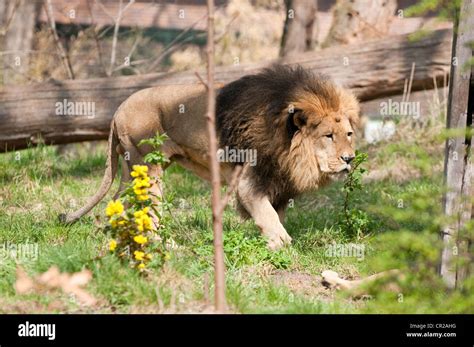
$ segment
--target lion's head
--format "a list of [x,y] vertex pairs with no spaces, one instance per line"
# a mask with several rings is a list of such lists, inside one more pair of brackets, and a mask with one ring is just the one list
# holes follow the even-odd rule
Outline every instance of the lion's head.
[[294,152],[303,151],[303,155],[309,159],[313,156],[321,173],[331,175],[349,171],[351,162],[355,156],[355,139],[354,132],[357,127],[359,108],[356,98],[350,93],[333,85],[329,80],[322,80],[318,82],[319,93],[317,89],[309,90],[305,88],[295,91],[294,102],[291,103],[286,111],[293,126],[293,136],[289,154],[302,155]]
[[262,190],[268,191],[279,185],[289,192],[301,192],[316,188],[326,180],[349,170],[351,161],[355,155],[354,135],[359,119],[359,103],[351,92],[335,85],[327,76],[315,74],[299,66],[295,67],[276,65],[254,75],[249,75],[229,84],[220,91],[217,101],[217,119],[221,144],[236,148],[249,148],[258,150],[258,163],[255,169],[258,183]]

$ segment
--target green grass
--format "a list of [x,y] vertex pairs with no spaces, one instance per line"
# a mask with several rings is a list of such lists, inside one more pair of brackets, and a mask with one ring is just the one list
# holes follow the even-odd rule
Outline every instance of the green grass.
[[[107,198],[77,223],[66,226],[58,223],[58,213],[79,207],[99,187],[105,164],[103,144],[91,151],[78,144],[78,153],[65,158],[59,157],[53,147],[42,147],[0,155],[0,244],[7,242],[11,244],[38,243],[39,259],[21,264],[31,276],[41,273],[56,265],[63,272],[77,272],[87,268],[93,272],[93,278],[87,287],[88,291],[100,300],[100,304],[92,308],[81,307],[62,293],[20,296],[14,293],[16,261],[10,257],[0,258],[0,312],[138,312],[191,311],[212,301],[212,235],[208,184],[176,166],[172,166],[166,171],[164,179],[167,196],[173,206],[165,215],[166,228],[180,247],[170,252],[172,256],[164,270],[154,270],[150,276],[141,276],[107,253],[107,237],[97,229],[106,222],[103,213],[106,204],[117,188],[117,181]],[[425,175],[402,184],[386,180],[368,183],[354,198],[354,207],[366,212],[370,218],[369,231],[359,237],[345,233],[337,226],[343,201],[340,182],[297,199],[288,212],[285,226],[293,239],[293,244],[276,253],[268,251],[253,222],[241,220],[231,206],[225,210],[224,221],[227,276],[227,299],[233,311],[246,313],[449,312],[465,312],[473,307],[472,299],[462,293],[449,294],[443,291],[441,284],[432,282],[433,294],[427,288],[413,289],[414,284],[427,279],[416,278],[406,290],[403,303],[396,294],[380,293],[371,301],[354,300],[323,288],[320,283],[320,272],[330,269],[350,278],[400,264],[394,258],[410,263],[434,243],[433,216],[440,194],[441,176],[427,176],[424,169]],[[367,251],[363,261],[352,258],[326,257],[325,252],[328,244],[352,243],[364,244]],[[418,195],[422,202],[428,197],[433,201],[425,206],[414,198]],[[411,245],[425,237],[413,255]],[[303,276],[304,282],[291,281],[292,276]],[[397,147],[392,145],[384,150],[388,154]],[[61,305],[51,308],[51,302],[59,301]],[[401,198],[405,208],[397,207]],[[405,240],[396,247],[399,237]],[[390,250],[403,253],[391,255]]]

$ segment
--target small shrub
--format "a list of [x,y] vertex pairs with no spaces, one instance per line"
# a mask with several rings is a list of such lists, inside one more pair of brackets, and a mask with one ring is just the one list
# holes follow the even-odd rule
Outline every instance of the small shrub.
[[[169,257],[166,247],[168,238],[165,232],[157,233],[164,230],[161,209],[152,199],[150,189],[152,185],[152,179],[148,175],[148,167],[144,165],[134,165],[131,174],[133,180],[121,194],[119,199],[108,203],[106,214],[109,218],[109,223],[106,228],[112,238],[109,242],[109,250],[121,258],[128,261],[130,266],[143,271],[150,266],[156,266],[161,267]],[[167,136],[157,134],[154,138],[140,141],[139,145],[146,144],[150,145],[155,149],[145,156],[144,161],[154,165],[161,165],[168,161],[164,155],[159,149]],[[164,203],[160,197],[156,197],[160,206]]]
[[343,207],[340,220],[339,227],[346,233],[350,235],[357,235],[358,240],[368,232],[371,220],[366,212],[351,206],[354,199],[354,196],[362,190],[362,178],[366,171],[367,170],[361,166],[367,161],[368,157],[367,153],[356,152],[356,156],[353,161],[352,168],[344,182],[344,184],[341,190],[344,195]]

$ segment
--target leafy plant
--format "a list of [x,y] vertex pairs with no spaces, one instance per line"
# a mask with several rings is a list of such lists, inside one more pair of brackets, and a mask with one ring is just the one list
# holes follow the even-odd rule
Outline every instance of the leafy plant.
[[[118,200],[109,202],[105,212],[110,219],[106,229],[112,237],[109,243],[109,250],[123,259],[127,259],[131,266],[143,271],[149,266],[162,266],[165,260],[169,259],[169,254],[166,249],[168,236],[162,223],[162,212],[167,203],[161,197],[157,196],[152,200],[152,194],[149,190],[154,183],[148,175],[148,165],[134,165],[131,174],[133,181],[128,184]],[[144,158],[145,162],[154,165],[163,165],[169,161],[159,149],[166,139],[166,135],[157,134],[152,138],[140,141],[139,145],[147,144],[154,148]],[[161,231],[159,236],[157,231]]]
[[356,152],[356,156],[353,161],[352,168],[345,180],[342,189],[341,189],[344,195],[342,214],[343,223],[340,223],[340,227],[347,233],[353,235],[357,235],[358,240],[368,230],[368,226],[370,222],[370,219],[366,212],[362,211],[362,210],[351,207],[354,195],[362,190],[362,178],[366,171],[367,170],[361,166],[367,161],[368,157],[367,153]]
[[[270,264],[277,268],[286,268],[291,264],[291,260],[287,253],[283,250],[277,251],[272,251],[268,249],[266,242],[261,236],[257,235],[250,236],[245,232],[241,230],[229,230],[224,233],[224,243],[225,263],[228,268],[238,268],[247,265],[258,265],[265,262]],[[207,232],[195,245],[193,250],[202,260],[202,266],[208,266],[212,263],[213,249],[213,236],[211,232]]]
[[428,12],[439,11],[438,18],[443,19],[451,19],[455,18],[460,8],[461,0],[422,0],[417,3],[407,8],[406,13],[407,16],[421,16],[427,14]]
[[159,150],[168,137],[166,134],[161,134],[157,133],[154,137],[148,139],[144,139],[140,141],[138,145],[141,146],[146,144],[151,146],[154,150],[148,153],[144,157],[144,162],[155,165],[163,165],[169,162],[169,159]]

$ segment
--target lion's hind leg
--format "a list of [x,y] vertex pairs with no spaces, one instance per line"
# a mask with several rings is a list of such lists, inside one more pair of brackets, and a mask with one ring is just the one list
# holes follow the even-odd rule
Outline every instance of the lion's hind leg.
[[127,162],[123,159],[121,163],[121,178],[118,190],[115,194],[113,200],[117,200],[123,192],[127,183],[130,182],[130,169]]

